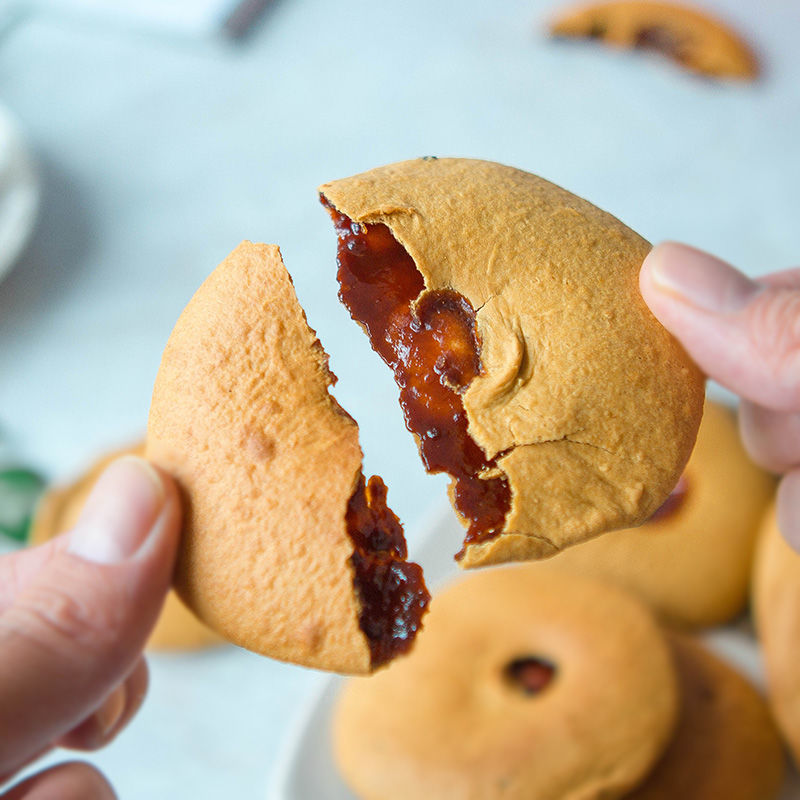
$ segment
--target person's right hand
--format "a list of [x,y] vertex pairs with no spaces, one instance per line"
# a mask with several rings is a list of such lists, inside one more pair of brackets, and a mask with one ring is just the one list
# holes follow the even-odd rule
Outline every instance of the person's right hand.
[[740,426],[743,441],[752,458],[767,469],[783,475],[777,498],[779,528],[792,546],[800,552],[800,268],[751,279],[717,258],[684,245],[669,243],[658,245],[646,258],[639,277],[642,295],[655,316],[680,341],[705,374],[741,397]]

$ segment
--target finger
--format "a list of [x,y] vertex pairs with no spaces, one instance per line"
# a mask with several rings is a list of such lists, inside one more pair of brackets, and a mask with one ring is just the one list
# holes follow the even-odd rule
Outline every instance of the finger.
[[38,773],[13,787],[1,796],[0,800],[116,800],[116,795],[107,780],[98,770],[83,762],[68,762]]
[[780,474],[787,472],[793,468],[800,466],[800,413],[774,411],[743,400],[739,410],[739,426],[744,445],[752,459],[766,470]]
[[96,484],[70,537],[69,547],[53,554],[0,618],[0,774],[7,773],[78,725],[131,673],[158,615],[171,579],[180,519],[179,501],[174,484],[141,459],[126,456],[110,466]]
[[751,280],[723,261],[684,245],[667,243],[657,246],[645,259],[640,275],[640,285],[643,297],[654,314],[681,342],[689,354],[709,376],[744,398],[773,410],[800,411],[800,289],[771,286]]
[[796,551],[800,552],[800,470],[793,470],[784,476],[779,484],[777,496],[777,513],[778,527],[787,541]]
[[794,268],[773,273],[767,274],[758,278],[759,283],[775,288],[800,289],[800,268]]
[[140,658],[133,671],[122,684],[115,688],[98,709],[58,741],[57,745],[63,748],[87,751],[99,749],[109,743],[119,734],[138,711],[146,695],[149,679],[148,669],[144,658]]
[[69,534],[62,534],[48,542],[0,557],[0,614],[12,604],[14,599],[35,577],[44,566],[56,553],[67,549],[69,542]]

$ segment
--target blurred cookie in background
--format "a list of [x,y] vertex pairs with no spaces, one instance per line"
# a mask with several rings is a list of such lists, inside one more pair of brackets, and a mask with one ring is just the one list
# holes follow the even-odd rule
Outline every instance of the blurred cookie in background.
[[472,573],[436,595],[414,651],[376,676],[348,681],[336,709],[333,727],[335,758],[346,782],[363,800],[422,798],[502,798],[509,800],[620,797],[642,781],[665,751],[678,717],[678,688],[672,656],[658,624],[643,603],[617,587],[579,576],[514,565]]
[[781,789],[785,766],[782,743],[765,701],[745,678],[690,637],[671,634],[667,637],[675,658],[681,697],[680,719],[674,737],[665,754],[644,784],[628,796],[630,800],[709,800],[716,798],[728,800],[773,800]]
[[742,611],[747,600],[754,546],[762,516],[774,493],[775,479],[752,463],[739,438],[735,415],[727,406],[707,400],[696,444],[681,480],[668,500],[650,520],[639,527],[609,533],[561,553],[541,566],[572,571],[611,580],[634,592],[647,601],[665,622],[683,628],[700,628],[725,623]]
[[653,50],[660,53],[686,69],[706,77],[754,80],[759,72],[758,61],[748,44],[726,24],[699,9],[675,3],[634,0],[613,0],[609,2],[586,3],[571,7],[557,16],[550,25],[550,33],[556,37],[596,39],[618,48]]
[[[72,484],[48,489],[40,500],[35,512],[29,535],[29,544],[36,545],[41,544],[68,530],[74,525],[93,486],[107,466],[115,459],[125,455],[144,456],[144,441],[130,447],[104,455]],[[183,604],[174,591],[169,591],[161,615],[148,641],[147,648],[151,650],[185,650],[198,649],[222,643],[221,639],[198,620]]]
[[753,610],[757,633],[762,648],[770,706],[793,755],[796,764],[800,767],[800,555],[790,547],[779,530],[776,511],[773,505],[765,516],[755,562],[753,580]]

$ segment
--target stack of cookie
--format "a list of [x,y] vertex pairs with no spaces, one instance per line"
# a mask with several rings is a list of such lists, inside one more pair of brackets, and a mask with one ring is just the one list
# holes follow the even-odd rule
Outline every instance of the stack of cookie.
[[643,603],[613,584],[571,573],[520,565],[473,574],[437,595],[414,653],[371,679],[354,679],[347,686],[338,705],[334,727],[334,749],[343,777],[360,798],[512,798],[546,800],[593,798],[770,800],[778,795],[785,765],[781,743],[764,701],[745,679],[689,637],[666,632]]
[[[472,575],[434,597],[426,629],[413,654],[372,679],[351,681],[342,695],[334,722],[334,747],[341,774],[361,798],[427,797],[538,798],[605,797],[768,800],[779,793],[784,769],[782,745],[770,712],[753,686],[688,634],[738,618],[747,604],[759,527],[774,494],[774,479],[751,463],[740,442],[733,413],[726,406],[708,401],[695,448],[674,493],[647,523],[637,528],[609,533],[567,550],[552,559]],[[768,513],[756,561],[755,609],[765,653],[773,713],[796,755],[800,755],[800,685],[794,665],[800,630],[800,557],[792,553],[777,531],[773,511]]]

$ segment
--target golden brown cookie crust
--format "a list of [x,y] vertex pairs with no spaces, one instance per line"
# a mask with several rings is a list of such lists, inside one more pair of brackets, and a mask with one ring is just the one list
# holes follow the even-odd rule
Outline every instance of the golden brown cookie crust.
[[767,680],[769,702],[776,720],[791,751],[796,765],[800,766],[800,645],[800,556],[786,542],[778,527],[774,505],[765,516],[757,552],[753,577],[753,609],[758,635],[762,648]]
[[179,318],[165,350],[153,393],[147,436],[147,457],[177,479],[185,496],[185,525],[174,583],[185,603],[206,623],[232,642],[264,655],[317,668],[352,673],[370,672],[370,647],[359,625],[359,609],[350,559],[354,548],[346,530],[345,513],[359,478],[362,458],[356,424],[328,393],[333,380],[326,355],[307,322],[276,246],[244,242],[207,278]]
[[764,512],[774,493],[774,479],[749,460],[740,439],[734,414],[726,406],[710,401],[706,404],[695,447],[684,472],[686,492],[673,511],[645,523],[638,528],[612,532],[565,551],[546,563],[550,566],[613,581],[634,592],[647,601],[665,622],[678,627],[695,628],[723,624],[742,611],[747,599],[756,539]]
[[511,506],[501,537],[467,547],[461,565],[467,567],[513,560],[545,557],[604,531],[639,524],[650,516],[674,487],[689,456],[702,412],[704,379],[680,346],[652,316],[638,292],[638,270],[651,245],[609,214],[537,176],[495,163],[465,159],[417,159],[374,169],[366,173],[323,185],[319,191],[334,208],[356,222],[386,224],[415,261],[428,290],[451,289],[465,296],[475,310],[483,371],[462,395],[472,437],[507,476],[512,491]]
[[708,14],[684,5],[643,0],[615,0],[617,1],[585,4],[570,8],[558,16],[551,24],[551,33],[556,36],[600,39],[614,46],[626,48],[647,47],[660,51],[689,70],[711,77],[754,79],[758,73],[757,59],[746,43],[728,26]]
[[[664,637],[645,607],[617,588],[579,577],[531,571],[520,565],[472,573],[434,598],[425,628],[412,653],[373,678],[352,680],[345,688],[335,713],[333,731],[336,760],[350,787],[363,799],[454,798],[565,800],[621,796],[642,779],[664,751],[676,720],[678,700],[674,667]],[[556,666],[555,678],[539,695],[527,697],[505,678],[505,668],[512,659],[529,656],[543,658]]]
[[[35,513],[29,539],[31,545],[39,545],[70,529],[74,525],[93,486],[107,466],[117,458],[127,455],[144,456],[146,445],[142,442],[103,456],[71,485],[49,489],[42,498]],[[191,650],[221,644],[220,638],[198,620],[180,600],[172,590],[167,595],[164,606],[147,642],[148,650]]]
[[662,759],[642,786],[625,797],[629,800],[702,800],[714,798],[729,800],[773,800],[781,789],[785,765],[781,741],[765,702],[746,679],[689,637],[672,635],[670,640],[676,662],[681,696],[680,719],[673,739]]

